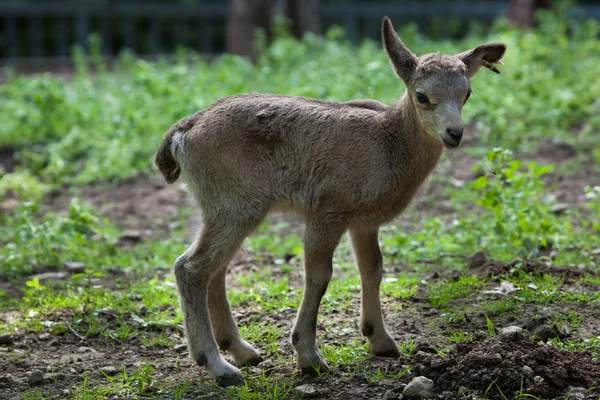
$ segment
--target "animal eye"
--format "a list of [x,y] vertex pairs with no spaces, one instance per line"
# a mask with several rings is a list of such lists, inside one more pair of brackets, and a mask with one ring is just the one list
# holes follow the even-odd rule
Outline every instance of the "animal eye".
[[416,92],[416,97],[419,102],[423,104],[429,103],[429,99],[428,98],[423,92],[419,91]]
[[472,91],[471,89],[470,89],[464,101],[466,103],[469,99],[471,95]]

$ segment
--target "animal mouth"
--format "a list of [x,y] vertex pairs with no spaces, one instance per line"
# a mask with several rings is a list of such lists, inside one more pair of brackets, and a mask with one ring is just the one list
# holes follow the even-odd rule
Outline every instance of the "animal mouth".
[[442,135],[439,135],[439,136],[445,147],[449,149],[453,149],[459,146],[460,144],[460,139],[459,141],[455,141],[447,139]]

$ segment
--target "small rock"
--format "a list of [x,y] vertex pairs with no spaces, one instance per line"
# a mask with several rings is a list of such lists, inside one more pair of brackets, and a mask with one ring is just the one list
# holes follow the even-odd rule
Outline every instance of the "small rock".
[[64,379],[65,377],[64,373],[59,372],[57,373],[48,373],[44,374],[44,381],[54,381]]
[[15,382],[15,378],[9,373],[4,374],[0,375],[0,382],[5,383],[13,383]]
[[535,335],[536,339],[545,343],[546,342],[551,338],[554,338],[559,336],[557,332],[556,332],[554,328],[548,325],[542,325],[537,327],[531,332]]
[[105,366],[99,368],[99,371],[104,374],[110,376],[116,375],[119,372],[117,368],[113,366]]
[[80,262],[66,261],[64,265],[67,271],[73,274],[77,273],[81,273],[85,272],[85,264],[84,264]]
[[269,370],[275,367],[273,360],[264,360],[257,365],[257,367],[263,370]]
[[419,400],[432,398],[434,386],[433,381],[423,376],[419,376],[412,379],[407,386],[403,389],[403,398]]
[[483,266],[487,263],[488,259],[487,254],[486,256],[485,252],[480,250],[471,255],[471,266],[470,264],[471,269],[479,268]]
[[544,382],[544,378],[540,376],[534,376],[533,380],[534,380],[535,385],[542,385]]
[[600,256],[600,248],[598,248],[591,251],[592,256],[593,255],[595,255]]
[[494,355],[493,358],[495,361],[500,362],[504,359],[503,358],[501,354],[498,353]]
[[33,385],[42,382],[44,378],[44,373],[39,370],[35,370],[28,374],[29,375],[27,380],[30,385]]
[[588,395],[588,390],[583,387],[577,387],[569,386],[567,391],[566,394],[568,399],[571,400],[585,400],[587,393]]
[[94,352],[96,351],[91,348],[83,346],[82,346],[78,348],[78,352],[81,353],[90,352]]
[[522,368],[522,373],[529,378],[531,378],[534,376],[534,372],[532,368],[526,365],[525,364]]
[[32,278],[37,278],[40,280],[59,280],[67,278],[68,274],[64,272],[48,272],[44,273],[38,274],[32,276]]
[[563,214],[564,212],[570,208],[568,204],[564,203],[559,203],[552,206],[551,205],[551,210],[554,214],[559,215]]
[[512,326],[505,327],[500,330],[500,334],[509,336],[515,333],[519,333],[524,329],[516,325],[515,327],[514,325]]
[[383,397],[382,400],[394,400],[398,399],[398,395],[395,393],[393,389],[390,389],[385,392]]
[[187,351],[187,344],[179,344],[174,347],[173,350],[178,353],[182,353],[186,351]]
[[317,396],[318,395],[318,391],[315,385],[309,384],[304,384],[295,388],[295,392],[299,395],[305,398],[312,398]]
[[46,341],[52,336],[48,333],[43,333],[38,336],[39,341],[40,340],[42,341]]
[[493,354],[497,354],[501,353],[502,349],[502,346],[500,344],[496,343],[497,344],[492,345],[490,349],[490,353]]
[[120,240],[126,241],[137,242],[141,240],[142,236],[143,235],[141,231],[135,230],[129,230],[127,231],[126,231],[121,235]]
[[12,335],[8,334],[4,334],[0,335],[0,345],[10,345],[14,342],[13,341]]
[[423,314],[426,316],[435,316],[440,314],[439,310],[435,309],[436,308],[432,308],[428,310]]

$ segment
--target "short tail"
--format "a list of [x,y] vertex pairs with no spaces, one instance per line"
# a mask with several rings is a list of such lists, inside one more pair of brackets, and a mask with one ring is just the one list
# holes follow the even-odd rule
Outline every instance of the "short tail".
[[155,157],[155,163],[159,170],[162,174],[167,183],[171,184],[177,181],[180,175],[181,170],[171,151],[171,146],[176,129],[172,129],[166,133],[160,145]]

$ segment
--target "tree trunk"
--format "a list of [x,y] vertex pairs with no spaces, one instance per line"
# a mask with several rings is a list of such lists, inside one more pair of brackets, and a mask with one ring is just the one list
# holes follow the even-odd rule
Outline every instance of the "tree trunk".
[[546,8],[550,8],[550,0],[511,0],[507,14],[507,17],[510,22],[522,29],[531,28],[535,25],[534,14],[538,9]]
[[320,0],[229,0],[229,14],[227,22],[227,33],[226,44],[228,52],[250,58],[254,61],[256,56],[254,47],[255,29],[264,29],[268,41],[271,36],[270,28],[273,15],[278,12],[290,19],[292,34],[300,39],[305,32],[321,33],[319,6]]
[[255,30],[259,28],[264,29],[268,36],[271,20],[271,11],[273,4],[273,0],[230,0],[229,5],[229,14],[227,22],[227,34],[226,43],[228,52],[239,55],[248,57],[254,60],[255,56],[254,46]]
[[321,29],[319,7],[320,0],[286,0],[286,15],[291,21],[291,29],[294,36],[301,38],[305,32],[311,32],[317,34],[321,34]]

